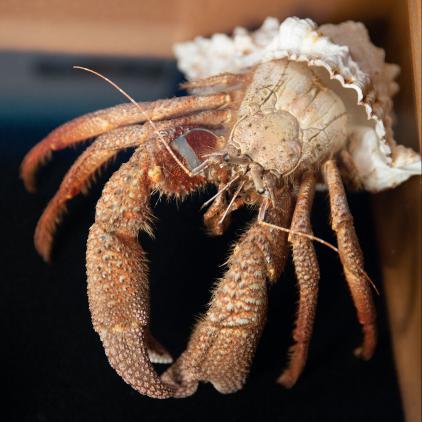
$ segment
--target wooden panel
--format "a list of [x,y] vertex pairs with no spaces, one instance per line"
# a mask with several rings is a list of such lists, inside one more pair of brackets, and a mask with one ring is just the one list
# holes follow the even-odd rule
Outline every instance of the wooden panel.
[[[373,196],[373,202],[385,296],[389,313],[393,349],[406,419],[407,422],[421,422],[421,289],[421,185],[420,178],[415,177],[398,188]],[[420,18],[418,23],[414,16],[418,11],[410,5],[419,1],[409,0],[409,10],[404,2],[398,3],[391,13],[390,22],[391,29],[386,46],[388,59],[401,65],[401,74],[399,78],[400,92],[395,102],[396,119],[395,136],[398,142],[410,146],[416,150],[419,148],[417,121],[420,117],[420,111],[417,112],[415,99],[420,98],[420,88],[414,89],[420,81],[420,69],[417,75],[418,57],[413,56],[413,67],[410,45],[414,45],[413,53],[418,49],[414,46],[418,31],[420,39]],[[413,21],[419,27],[410,31],[409,22]]]
[[408,0],[408,8],[410,32],[412,55],[413,69],[415,92],[416,109],[417,113],[416,114],[418,121],[419,142],[422,146],[422,103],[421,95],[422,85],[421,80],[422,76],[421,55],[421,38],[422,22],[421,24],[422,16],[422,4],[421,0]]
[[379,19],[386,15],[391,8],[392,0],[373,2],[362,0],[347,1],[327,0],[310,1],[304,0],[262,0],[258,2],[251,0],[203,0],[199,1],[183,0],[144,0],[140,1],[128,0],[113,1],[79,0],[68,1],[56,0],[28,0],[24,1],[2,0],[0,4],[0,48],[71,52],[76,53],[167,56],[171,54],[172,45],[177,41],[190,39],[198,35],[205,35],[217,32],[230,32],[237,24],[252,27],[259,25],[266,16],[275,16],[281,18],[292,15],[314,18],[321,22],[351,19]]
[[376,226],[380,258],[382,266],[384,292],[389,312],[393,349],[406,418],[406,422],[421,422],[421,416],[421,284],[421,217],[420,180],[415,178],[393,191],[389,191],[376,195],[373,202],[376,219]]

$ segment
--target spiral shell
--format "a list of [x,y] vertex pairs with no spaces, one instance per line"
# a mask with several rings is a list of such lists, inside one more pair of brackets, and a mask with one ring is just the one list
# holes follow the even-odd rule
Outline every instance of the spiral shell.
[[375,192],[394,187],[416,174],[421,174],[421,156],[409,148],[396,144],[392,129],[392,97],[399,90],[395,79],[399,72],[398,65],[386,63],[384,50],[372,45],[364,24],[350,21],[336,25],[330,24],[318,26],[312,20],[289,17],[281,23],[276,18],[267,18],[259,30],[250,32],[243,28],[236,28],[232,36],[221,34],[215,34],[210,38],[199,37],[192,41],[176,44],[175,50],[180,70],[184,72],[188,79],[204,78],[226,72],[237,73],[244,73],[250,68],[264,62],[284,58],[294,61],[305,62],[343,99],[348,111],[348,135],[345,147],[350,152],[362,183],[366,190]]

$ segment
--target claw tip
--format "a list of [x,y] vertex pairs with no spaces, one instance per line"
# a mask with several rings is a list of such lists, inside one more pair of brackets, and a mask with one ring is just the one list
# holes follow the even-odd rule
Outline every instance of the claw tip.
[[290,389],[295,385],[296,381],[291,375],[285,372],[277,379],[277,383],[281,385],[285,388]]

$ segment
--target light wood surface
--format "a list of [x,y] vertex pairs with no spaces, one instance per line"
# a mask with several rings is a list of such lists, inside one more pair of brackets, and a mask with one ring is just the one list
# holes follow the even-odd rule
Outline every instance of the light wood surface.
[[421,42],[422,44],[421,36],[422,26],[421,22],[422,18],[422,4],[421,0],[408,0],[408,11],[411,42],[412,56],[413,72],[415,91],[416,113],[418,124],[419,145],[422,146],[422,101],[421,97],[422,91],[422,85],[421,81],[422,77],[421,54]]
[[359,0],[348,1],[328,0],[311,1],[305,0],[229,0],[122,0],[118,1],[106,0],[99,1],[95,0],[0,0],[0,48],[99,54],[167,56],[172,55],[172,46],[176,41],[187,40],[199,35],[207,35],[217,32],[231,32],[236,25],[252,27],[259,25],[266,16],[274,16],[282,18],[293,15],[313,18],[321,22],[361,19],[374,20],[383,18],[394,0],[373,1]]
[[376,195],[373,202],[380,261],[382,266],[383,282],[383,293],[386,297],[394,354],[405,414],[407,422],[421,422],[421,416],[421,253],[421,181],[415,178],[392,191],[384,192]]
[[[375,195],[372,200],[374,212],[384,290],[389,314],[393,350],[406,420],[408,422],[418,422],[422,421],[421,410],[422,391],[421,386],[421,264],[421,199],[422,189],[421,178],[415,177],[398,188]],[[397,141],[420,151],[420,125],[420,86],[420,38],[421,24],[416,3],[421,0],[408,0],[408,2],[397,2],[398,6],[390,16],[391,27],[386,46],[388,59],[401,65],[401,74],[399,78],[400,92],[395,102],[397,122],[394,132]]]

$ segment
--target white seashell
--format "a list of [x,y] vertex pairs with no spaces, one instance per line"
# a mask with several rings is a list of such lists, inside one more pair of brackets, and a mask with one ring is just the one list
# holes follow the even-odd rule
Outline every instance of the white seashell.
[[198,37],[193,41],[176,44],[174,48],[180,70],[184,72],[188,79],[202,78],[226,72],[241,73],[260,63],[282,58],[307,63],[340,95],[347,107],[349,119],[348,130],[348,144],[344,146],[351,153],[363,185],[369,191],[375,192],[394,187],[406,180],[413,175],[421,174],[421,156],[410,149],[396,144],[391,127],[392,121],[392,97],[398,90],[398,85],[394,80],[399,72],[398,65],[385,63],[385,52],[373,45],[363,24],[349,21],[338,25],[329,24],[318,27],[312,20],[292,17],[280,23],[276,18],[267,18],[258,31],[250,32],[243,28],[236,28],[232,37],[222,34],[216,34],[209,38]]

